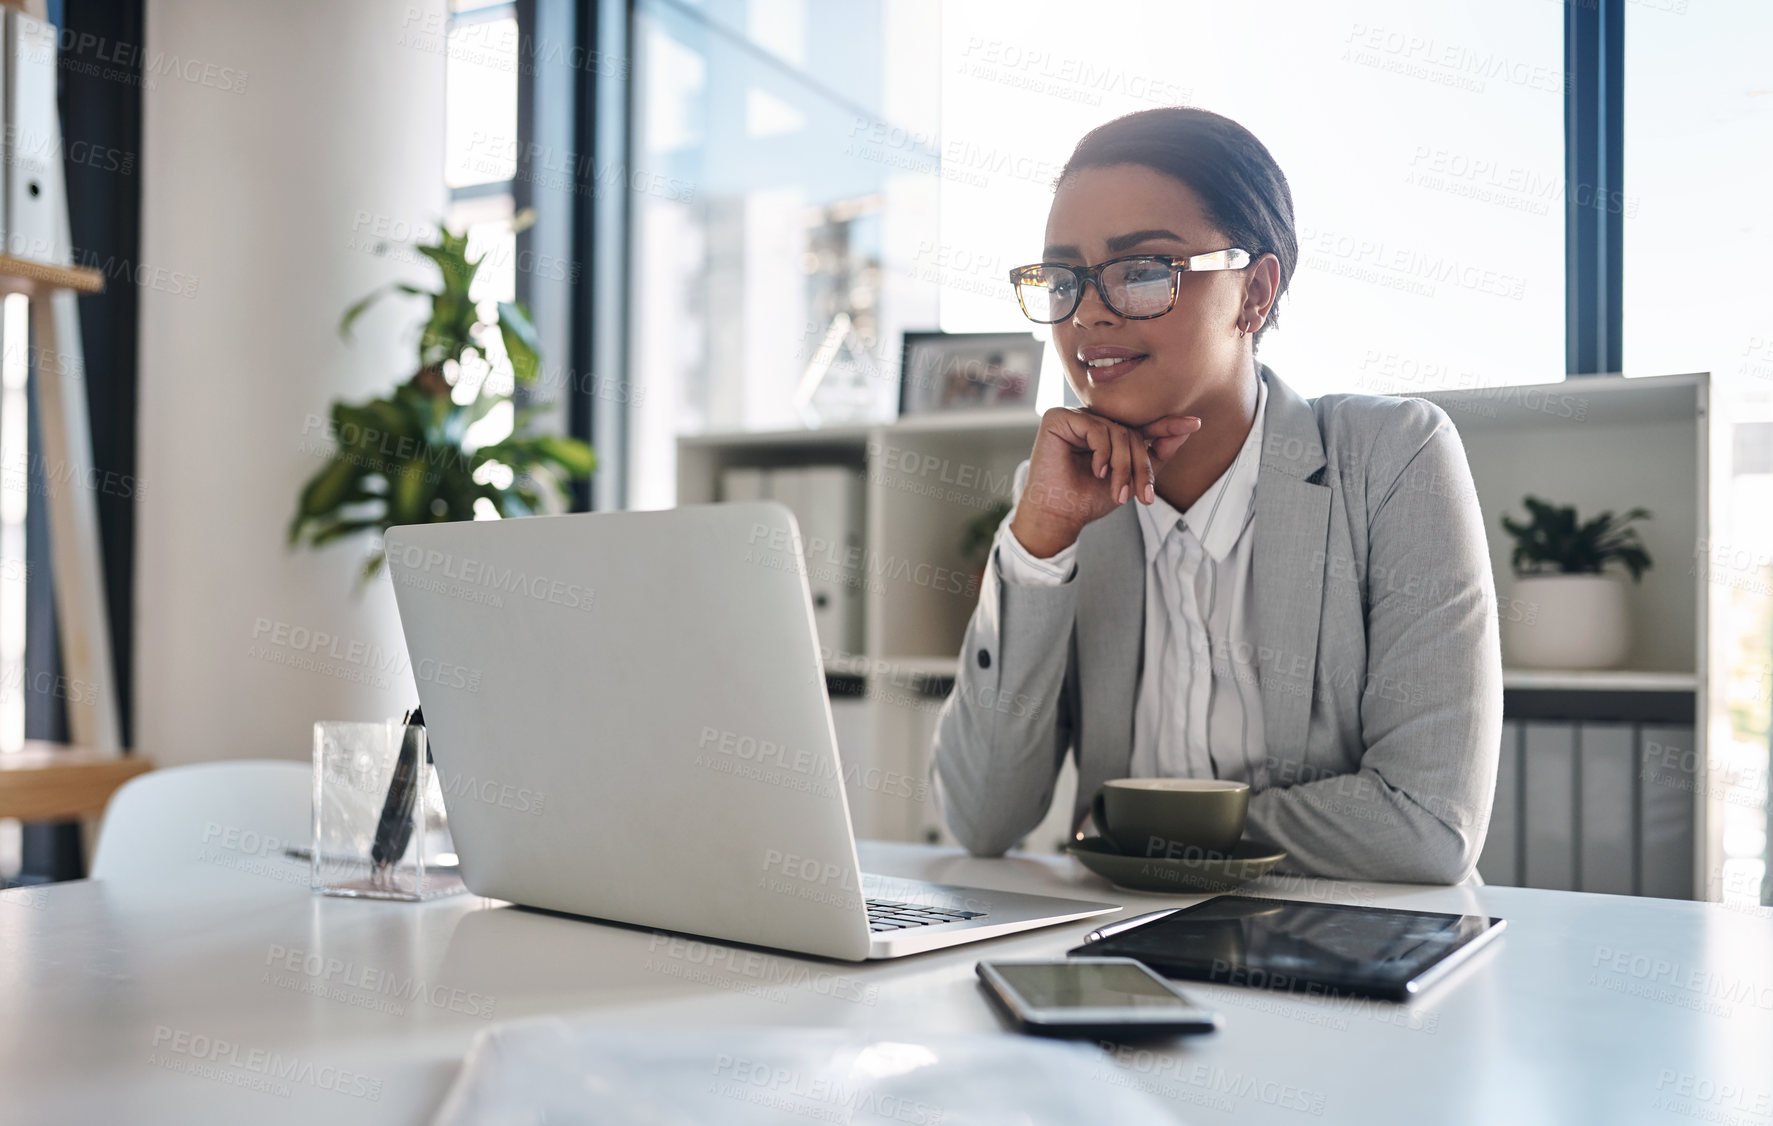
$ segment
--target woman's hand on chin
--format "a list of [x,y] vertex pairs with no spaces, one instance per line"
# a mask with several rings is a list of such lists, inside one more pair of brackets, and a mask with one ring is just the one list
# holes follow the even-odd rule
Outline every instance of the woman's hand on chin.
[[1134,429],[1083,408],[1055,407],[1044,413],[1031,455],[1029,472],[1010,529],[1025,549],[1038,558],[1048,558],[1075,542],[1083,527],[1135,498],[1149,505],[1155,498],[1154,485],[1158,472],[1202,425],[1198,417],[1169,415]]

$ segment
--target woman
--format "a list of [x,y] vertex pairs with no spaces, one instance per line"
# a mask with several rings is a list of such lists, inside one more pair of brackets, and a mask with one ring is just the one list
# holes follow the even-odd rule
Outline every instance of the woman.
[[1290,188],[1264,145],[1234,121],[1199,109],[1163,107],[1120,117],[1083,137],[1058,179],[1041,263],[1011,273],[1026,314],[1048,324],[1081,408],[1050,409],[1014,482],[1014,510],[1000,528],[935,742],[936,781],[950,828],[972,853],[999,855],[1045,817],[1064,754],[1074,752],[1080,776],[1074,826],[1102,781],[1122,776],[1237,778],[1251,785],[1247,833],[1287,850],[1286,871],[1366,879],[1452,883],[1470,878],[1486,833],[1500,745],[1501,671],[1494,593],[1482,521],[1460,439],[1442,410],[1423,400],[1344,394],[1304,400],[1254,357],[1298,261]]

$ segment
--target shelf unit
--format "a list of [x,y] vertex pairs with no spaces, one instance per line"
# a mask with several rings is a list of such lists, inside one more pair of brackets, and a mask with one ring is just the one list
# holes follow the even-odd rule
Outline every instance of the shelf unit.
[[1615,692],[1695,692],[1698,687],[1698,676],[1691,672],[1620,670],[1579,671],[1505,668],[1503,678],[1504,690]]
[[[1710,422],[1710,377],[1701,373],[1651,377],[1591,376],[1551,383],[1437,391],[1418,395],[1442,406],[1461,434],[1483,512],[1499,601],[1513,607],[1512,541],[1499,524],[1502,513],[1523,514],[1522,497],[1530,493],[1588,514],[1643,505],[1653,517],[1636,525],[1654,564],[1639,583],[1625,582],[1633,642],[1622,669],[1577,672],[1515,668],[1505,670],[1505,727],[1496,803],[1480,871],[1493,883],[1702,897],[1722,857],[1721,822],[1705,797],[1708,729],[1714,726],[1708,650],[1715,609],[1703,568],[1695,568],[1696,547],[1706,543],[1719,451]],[[1608,868],[1605,857],[1636,857]],[[1651,856],[1643,842],[1659,842]]]
[[[705,435],[681,439],[678,448],[678,503],[716,502],[721,473],[729,467],[843,464],[862,472],[866,481],[864,523],[865,565],[877,580],[865,585],[862,652],[851,655],[878,669],[884,661],[896,675],[949,674],[977,597],[973,571],[962,557],[961,545],[966,525],[996,502],[1009,500],[1015,467],[1026,458],[1038,426],[1038,417],[1032,410],[920,417],[882,424],[799,431]],[[890,578],[896,565],[903,562],[966,576],[968,590],[958,591]]]
[[1586,513],[1644,505],[1654,516],[1637,527],[1655,564],[1638,584],[1626,584],[1635,637],[1624,667],[1644,672],[1704,675],[1706,585],[1690,568],[1696,544],[1704,541],[1709,498],[1708,378],[1700,374],[1650,378],[1588,377],[1560,383],[1426,393],[1420,396],[1442,406],[1461,433],[1483,510],[1499,598],[1512,599],[1515,583],[1509,563],[1511,541],[1499,524],[1502,513],[1523,514],[1521,498],[1530,492]]
[[[851,678],[841,687],[833,683],[833,713],[845,766],[893,773],[915,780],[911,785],[848,790],[857,834],[899,840],[944,839],[931,795],[923,784],[936,715],[951,683],[966,624],[977,601],[977,576],[961,552],[965,526],[999,500],[1009,501],[1014,472],[1032,446],[1040,417],[1033,410],[964,412],[914,417],[887,423],[792,431],[707,434],[680,438],[677,450],[678,502],[717,502],[722,471],[730,467],[841,464],[864,474],[864,574],[861,651],[837,655],[826,664],[828,678]],[[900,561],[945,579],[922,584],[893,576]]]
[[45,263],[8,254],[0,254],[0,292],[21,292],[30,295],[65,289],[80,294],[95,294],[103,291],[104,283],[102,272],[91,268]]
[[[98,811],[117,784],[152,766],[146,759],[124,760],[94,489],[83,486],[92,471],[91,431],[77,296],[103,292],[105,277],[99,270],[72,264],[73,246],[61,159],[17,161],[12,133],[29,115],[11,87],[13,74],[7,74],[7,169],[0,181],[25,180],[33,205],[25,212],[7,217],[9,243],[32,246],[33,257],[0,252],[0,294],[22,294],[29,304],[30,341],[5,341],[9,351],[29,342],[36,357],[55,359],[32,375],[42,459],[70,484],[45,491],[62,670],[72,682],[87,686],[93,706],[66,708],[72,748],[28,741],[24,751],[0,754],[9,815],[28,821]],[[42,3],[10,4],[18,11],[6,13],[6,39],[52,33]],[[60,154],[62,139],[51,101],[48,120],[31,122],[43,128],[42,151]]]
[[[1597,376],[1563,382],[1440,391],[1417,395],[1445,408],[1464,442],[1482,507],[1500,599],[1513,597],[1507,538],[1498,521],[1530,492],[1587,512],[1642,504],[1655,514],[1639,528],[1656,565],[1628,593],[1635,638],[1625,669],[1591,672],[1508,669],[1504,689],[1510,702],[1535,707],[1577,699],[1591,720],[1619,702],[1691,699],[1693,758],[1699,763],[1691,794],[1703,795],[1709,669],[1706,654],[1712,608],[1706,581],[1687,565],[1706,534],[1716,452],[1708,415],[1708,377],[1697,374],[1644,378]],[[1008,500],[1015,467],[1027,457],[1039,422],[1033,411],[948,414],[826,429],[689,435],[678,441],[679,503],[716,502],[721,471],[730,466],[845,464],[865,474],[864,543],[872,560],[908,559],[950,568],[964,568],[959,548],[964,525],[996,500]],[[831,662],[827,673],[860,679],[858,693],[837,700],[840,750],[848,760],[924,778],[935,715],[956,671],[958,652],[976,597],[900,582],[870,583],[865,596],[862,651]],[[893,839],[944,839],[931,801],[905,801],[851,793],[857,833]],[[1703,803],[1695,797],[1690,815],[1699,841],[1692,863],[1695,890],[1722,849]],[[1070,805],[1069,770],[1055,795],[1053,816],[1029,837],[1028,847],[1053,847],[1062,838]]]
[[0,817],[32,822],[100,815],[115,790],[132,778],[153,769],[153,762],[139,756],[121,757],[47,742],[27,741],[22,751],[0,755]]
[[[67,709],[74,746],[28,740],[21,751],[0,754],[0,817],[37,822],[98,815],[116,788],[154,765],[142,755],[123,758],[94,497],[89,489],[66,487],[49,491],[47,498],[63,668],[73,681],[91,686],[94,706]],[[75,296],[103,292],[104,276],[97,270],[0,254],[0,294],[23,294],[28,300],[39,354],[64,356],[65,371],[83,373]],[[66,468],[70,481],[82,481],[92,464],[84,376],[58,378],[46,371],[34,374],[45,462]]]
[[[1615,692],[1695,692],[1698,685],[1697,675],[1685,672],[1625,670],[1572,670],[1504,668],[1503,679],[1504,690]],[[894,663],[898,672],[937,678],[954,678],[958,667],[957,657],[901,658]],[[867,658],[857,656],[827,666],[828,673],[864,676],[868,673]]]

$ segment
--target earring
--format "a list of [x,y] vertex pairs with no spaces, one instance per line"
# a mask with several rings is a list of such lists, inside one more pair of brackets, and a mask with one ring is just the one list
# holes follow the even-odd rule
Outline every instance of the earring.
[[1238,327],[1238,337],[1240,340],[1245,338],[1247,334],[1247,330],[1244,323],[1240,320]]

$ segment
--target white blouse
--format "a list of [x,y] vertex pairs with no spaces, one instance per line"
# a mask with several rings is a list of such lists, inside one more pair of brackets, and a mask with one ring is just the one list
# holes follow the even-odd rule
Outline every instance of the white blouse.
[[[1246,781],[1259,790],[1266,785],[1264,732],[1257,680],[1257,642],[1251,586],[1251,532],[1267,395],[1266,383],[1260,380],[1254,423],[1232,465],[1183,513],[1158,496],[1149,507],[1135,498],[1147,558],[1143,669],[1135,697],[1131,776],[1212,777]],[[996,558],[1001,580],[1032,585],[1056,585],[1073,579],[1076,543],[1047,559],[1034,558],[1010,531],[1008,518],[999,528]]]

